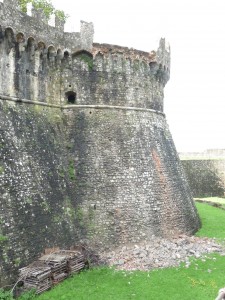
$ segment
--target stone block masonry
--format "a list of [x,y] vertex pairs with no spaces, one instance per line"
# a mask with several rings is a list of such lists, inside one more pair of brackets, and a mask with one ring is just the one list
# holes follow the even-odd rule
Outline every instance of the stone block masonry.
[[166,236],[175,236],[183,232],[190,233],[198,226],[195,209],[191,201],[187,202],[190,192],[179,164],[172,139],[163,115],[150,111],[110,109],[81,109],[77,111],[71,110],[66,111],[69,129],[69,136],[72,146],[70,151],[75,163],[75,168],[77,177],[75,199],[81,203],[83,210],[93,209],[94,220],[93,239],[100,246],[106,245],[108,247],[128,242],[136,242],[149,238],[153,235]]
[[202,152],[184,153],[180,153],[180,158],[186,175],[191,189],[194,197],[205,197],[220,196],[220,197],[225,195],[225,153],[224,149],[212,149]]
[[59,247],[68,249],[75,244],[82,241],[99,250],[115,247],[123,244],[151,240],[152,235],[163,237],[172,237],[182,234],[192,234],[198,230],[200,223],[192,198],[190,189],[185,178],[163,111],[164,87],[170,76],[170,53],[163,38],[158,49],[149,53],[117,46],[102,44],[92,44],[93,34],[93,24],[82,22],[80,33],[70,34],[48,25],[17,10],[13,1],[0,3],[0,14],[8,17],[1,18],[0,53],[0,225],[0,287],[13,281],[17,270],[35,259],[47,248]]

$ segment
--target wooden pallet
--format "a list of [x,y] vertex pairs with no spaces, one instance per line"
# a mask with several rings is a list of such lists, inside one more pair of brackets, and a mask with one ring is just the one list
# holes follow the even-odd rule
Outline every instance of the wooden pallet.
[[65,250],[57,250],[52,253],[46,254],[41,257],[36,261],[28,266],[23,268],[19,270],[20,280],[19,280],[23,285],[23,290],[26,291],[31,289],[35,289],[37,294],[39,294],[51,288],[52,286],[57,284],[62,281],[70,275],[80,271],[85,267],[85,258],[83,254],[79,251]]
[[37,294],[38,294],[51,288],[52,287],[51,272],[51,268],[41,262],[37,261],[32,264],[26,267],[19,270],[19,275],[21,279],[20,282],[22,281],[23,283],[23,289],[26,291],[31,289],[35,289]]

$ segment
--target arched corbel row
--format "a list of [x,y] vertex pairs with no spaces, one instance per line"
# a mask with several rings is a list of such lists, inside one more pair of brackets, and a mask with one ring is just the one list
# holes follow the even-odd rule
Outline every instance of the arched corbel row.
[[[45,56],[52,61],[54,56],[58,61],[59,61],[63,59],[71,59],[71,53],[70,49],[66,48],[62,49],[63,48],[56,48],[56,46],[52,44],[48,45],[43,41],[39,41],[37,42],[35,38],[31,36],[26,37],[24,33],[22,32],[16,32],[10,27],[3,28],[5,27],[0,26],[0,45],[4,40],[7,49],[7,53],[9,53],[10,52],[12,48],[14,48],[19,45],[19,51],[20,53],[25,50],[30,54],[30,58],[31,60],[36,50],[40,51],[40,55]],[[84,53],[92,58],[92,54],[87,51],[81,50],[75,54]]]

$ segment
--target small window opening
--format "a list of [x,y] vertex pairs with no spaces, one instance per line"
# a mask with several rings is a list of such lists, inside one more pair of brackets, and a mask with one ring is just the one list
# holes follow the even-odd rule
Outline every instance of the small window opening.
[[68,103],[73,104],[75,103],[76,99],[76,93],[74,92],[68,92],[67,91],[66,96]]

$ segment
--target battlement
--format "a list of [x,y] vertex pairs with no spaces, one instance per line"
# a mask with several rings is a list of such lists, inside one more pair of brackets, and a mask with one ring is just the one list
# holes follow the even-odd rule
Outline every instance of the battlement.
[[145,52],[140,50],[132,49],[134,48],[122,47],[117,45],[103,44],[94,43],[93,46],[92,53],[95,58],[99,54],[105,57],[113,56],[116,60],[117,57],[121,56],[125,59],[133,62],[138,60],[140,63],[144,63],[149,65],[151,73],[158,76],[162,80],[165,86],[170,77],[170,47],[166,45],[165,39],[161,39],[159,43],[159,47],[156,51],[154,50],[150,52]]
[[157,50],[151,51],[150,53],[130,48],[114,45],[93,43],[93,24],[81,21],[80,32],[69,33],[64,31],[64,22],[57,18],[55,26],[48,25],[43,10],[32,8],[32,16],[20,11],[18,7],[18,0],[4,0],[0,5],[0,50],[2,59],[0,65],[0,69],[6,75],[0,78],[0,95],[56,105],[74,104],[79,105],[108,105],[148,109],[163,112],[163,100],[164,96],[163,89],[170,76],[170,48],[166,46],[165,39],[161,39]]
[[81,22],[80,32],[71,32],[73,33],[64,32],[64,21],[56,16],[55,19],[55,26],[49,25],[45,15],[41,9],[32,8],[32,15],[30,16],[27,14],[20,11],[18,3],[18,0],[5,0],[2,2],[0,2],[0,7],[1,31],[3,32],[10,27],[15,37],[15,42],[23,43],[23,46],[27,44],[29,38],[32,38],[35,42],[37,48],[39,43],[46,48],[53,46],[56,50],[56,52],[59,48],[62,52],[65,48],[73,52],[83,49],[84,50],[90,50],[92,47],[93,37],[94,31],[93,24],[82,21]]

